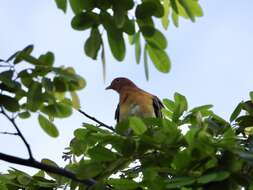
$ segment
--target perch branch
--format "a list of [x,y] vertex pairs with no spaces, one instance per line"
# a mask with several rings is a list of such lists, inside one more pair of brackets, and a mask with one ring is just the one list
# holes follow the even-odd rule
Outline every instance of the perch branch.
[[100,121],[94,117],[89,115],[80,109],[78,109],[79,112],[86,117],[94,121],[99,124],[99,125],[108,129],[112,131],[115,131],[113,127],[106,124]]

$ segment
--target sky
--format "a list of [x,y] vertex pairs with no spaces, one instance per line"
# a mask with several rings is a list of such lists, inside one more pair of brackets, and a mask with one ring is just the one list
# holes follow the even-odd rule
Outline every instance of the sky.
[[[83,44],[89,33],[76,31],[71,28],[70,23],[73,14],[69,8],[66,14],[57,9],[53,0],[34,1],[30,0],[20,1],[8,1],[0,0],[0,24],[1,28],[0,43],[0,58],[7,58],[16,51],[22,49],[29,44],[35,44],[34,56],[37,56],[48,51],[55,52],[56,65],[73,66],[79,74],[87,80],[87,87],[78,93],[81,100],[81,109],[110,125],[115,125],[114,112],[118,102],[118,95],[112,91],[105,91],[105,87],[110,83],[113,78],[120,76],[128,77],[143,89],[156,95],[161,98],[172,98],[175,91],[187,96],[190,108],[205,104],[213,104],[215,113],[227,119],[239,101],[249,99],[249,93],[253,88],[253,26],[252,22],[253,18],[253,0],[235,0],[212,0],[208,1],[200,0],[205,15],[198,19],[196,23],[180,19],[180,28],[175,28],[171,23],[167,31],[163,31],[168,41],[167,51],[172,62],[171,72],[167,74],[162,74],[155,69],[151,62],[149,62],[150,74],[150,81],[145,80],[143,61],[138,66],[135,62],[134,47],[127,45],[126,59],[122,62],[117,62],[112,56],[106,42],[106,52],[107,74],[106,81],[103,83],[101,60],[94,61],[86,57],[83,52]],[[80,127],[82,122],[89,122],[89,120],[78,113],[74,113],[70,118],[62,120],[55,120],[61,135],[55,139],[46,135],[38,125],[36,114],[30,120],[16,120],[25,137],[30,144],[35,158],[39,160],[43,158],[49,158],[63,166],[62,153],[72,138],[74,130]],[[0,135],[0,152],[27,158],[26,148],[16,136]],[[20,168],[30,172],[35,172],[35,170],[10,164],[0,160],[0,172],[4,172],[10,167]],[[14,131],[12,126],[4,117],[0,116],[0,131]]]

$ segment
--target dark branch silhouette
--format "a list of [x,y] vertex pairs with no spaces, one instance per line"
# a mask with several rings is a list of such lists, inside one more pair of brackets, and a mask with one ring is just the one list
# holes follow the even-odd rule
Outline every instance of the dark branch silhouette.
[[90,186],[95,184],[96,182],[95,180],[89,179],[82,180],[77,178],[77,176],[73,173],[67,170],[57,167],[48,165],[37,161],[33,159],[25,159],[14,156],[8,155],[9,154],[0,153],[0,159],[5,161],[8,162],[21,165],[30,167],[40,169],[44,171],[49,172],[63,176],[76,181],[84,184]]
[[89,115],[80,109],[78,109],[79,112],[86,117],[94,121],[99,124],[99,126],[105,127],[106,128],[112,131],[115,131],[113,127],[106,124],[100,121],[94,117]]

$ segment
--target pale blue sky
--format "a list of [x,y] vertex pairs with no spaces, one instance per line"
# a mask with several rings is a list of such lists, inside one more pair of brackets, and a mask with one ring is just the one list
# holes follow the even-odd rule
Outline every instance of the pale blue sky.
[[[127,46],[126,59],[121,63],[113,59],[109,51],[106,52],[107,66],[107,77],[106,84],[103,83],[102,77],[101,62],[86,58],[83,53],[83,45],[88,33],[75,31],[69,26],[72,16],[70,8],[66,16],[56,8],[53,0],[34,1],[30,0],[20,1],[8,1],[0,0],[0,23],[1,29],[0,44],[0,58],[6,58],[14,52],[21,49],[29,44],[35,44],[35,56],[50,50],[54,52],[56,57],[56,65],[63,65],[74,66],[78,72],[87,80],[87,87],[79,93],[81,100],[82,109],[88,113],[111,125],[115,124],[114,117],[114,111],[119,98],[115,92],[103,90],[115,76],[125,76],[135,81],[137,85],[161,98],[172,97],[175,90],[187,96],[190,107],[206,104],[213,104],[215,112],[227,119],[237,103],[242,100],[248,99],[248,92],[253,90],[253,40],[252,36],[253,32],[253,10],[253,0],[218,0],[200,1],[205,15],[194,24],[189,21],[180,20],[180,27],[176,28],[171,25],[165,33],[169,46],[167,50],[172,60],[172,68],[170,74],[160,74],[150,62],[150,82],[145,81],[143,63],[136,65],[133,51],[133,47]],[[73,135],[73,131],[80,126],[82,122],[90,121],[76,113],[72,117],[63,121],[57,120],[56,123],[60,131],[60,137],[56,139],[48,137],[39,127],[36,120],[17,120],[20,127],[30,144],[37,159],[47,157],[63,165],[61,157],[63,150],[68,144]],[[26,150],[20,140],[15,137],[0,135],[1,152],[27,157]],[[1,126],[0,131],[12,131],[12,126],[0,115]],[[0,161],[0,172],[6,170],[11,164]]]

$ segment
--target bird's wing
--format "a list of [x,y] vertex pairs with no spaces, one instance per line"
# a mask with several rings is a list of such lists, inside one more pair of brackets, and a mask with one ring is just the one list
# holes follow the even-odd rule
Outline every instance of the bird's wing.
[[115,117],[114,117],[118,124],[119,120],[120,106],[118,103],[116,110],[115,111]]
[[165,107],[164,106],[161,101],[157,96],[153,96],[153,106],[156,117],[161,118],[162,116],[162,114],[161,109]]

